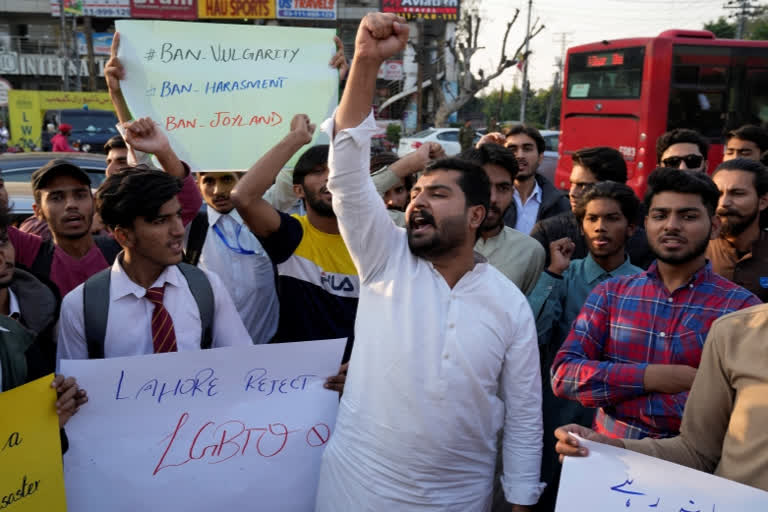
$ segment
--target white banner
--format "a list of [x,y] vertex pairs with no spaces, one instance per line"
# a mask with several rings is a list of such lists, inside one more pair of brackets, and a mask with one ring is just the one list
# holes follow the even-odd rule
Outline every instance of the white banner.
[[[126,78],[121,85],[127,104],[135,118],[149,116],[165,130],[177,155],[195,170],[246,170],[289,132],[291,120],[295,114],[306,113],[317,126],[332,113],[337,103],[339,73],[328,64],[335,51],[332,29],[157,21],[122,20],[117,22],[120,39],[119,56],[126,70]],[[314,139],[321,136],[318,129]]]
[[674,512],[764,512],[768,510],[768,493],[760,490],[666,461],[607,445],[579,440],[590,451],[587,457],[568,457],[564,462],[557,499],[556,512],[613,512],[617,511]]
[[339,395],[322,387],[326,378],[337,373],[346,340],[323,340],[307,342],[265,345],[98,360],[62,360],[61,373],[77,377],[79,385],[88,391],[89,401],[67,424],[70,446],[64,460],[68,509],[80,512],[135,512],[141,510],[204,512],[217,510],[313,511],[322,453],[334,427]]

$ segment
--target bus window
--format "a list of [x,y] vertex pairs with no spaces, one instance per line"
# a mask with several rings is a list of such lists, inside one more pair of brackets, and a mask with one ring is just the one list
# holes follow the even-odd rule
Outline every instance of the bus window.
[[749,111],[753,116],[752,122],[761,124],[768,122],[768,69],[752,69],[747,71],[747,81],[746,92],[749,96]]
[[729,101],[728,94],[730,83],[733,78],[730,65],[732,61],[729,47],[712,47],[677,45],[673,48],[673,66],[671,76],[667,129],[687,128],[696,130],[706,137],[717,138],[722,136],[729,109]]
[[768,54],[765,49],[745,47],[675,45],[668,116],[668,129],[689,128],[697,130],[706,137],[718,139],[727,131],[745,124],[759,124],[768,120]]
[[645,47],[633,47],[601,52],[589,52],[572,54],[569,58],[568,82],[567,87],[568,98],[577,99],[618,99],[639,98],[641,91],[643,62],[645,51]]

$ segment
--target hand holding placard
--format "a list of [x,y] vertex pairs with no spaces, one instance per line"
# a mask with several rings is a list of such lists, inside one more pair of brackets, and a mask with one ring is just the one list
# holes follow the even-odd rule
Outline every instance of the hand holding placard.
[[143,510],[149,502],[152,510],[208,511],[212,508],[252,510],[256,502],[260,510],[301,511],[312,510],[320,465],[320,458],[334,428],[339,395],[322,387],[326,377],[336,372],[346,340],[321,340],[304,343],[290,343],[96,360],[63,360],[60,366],[90,390],[90,404],[67,425],[70,447],[66,455],[67,499],[71,509],[83,512],[108,510],[112,512]]
[[285,27],[221,25],[206,23],[189,23],[122,20],[117,22],[119,32],[119,60],[125,71],[120,85],[133,115],[152,117],[167,132],[172,146],[180,158],[190,164],[193,170],[243,170],[282,139],[286,125],[295,114],[303,113],[314,119],[324,119],[335,109],[338,90],[338,73],[328,65],[329,61],[344,68],[343,49],[333,50],[333,30]]
[[586,449],[587,457],[565,457],[557,500],[556,512],[612,512],[618,510],[625,510],[693,512],[763,512],[768,509],[768,492],[757,489],[669,462],[612,446],[579,438],[577,442]]

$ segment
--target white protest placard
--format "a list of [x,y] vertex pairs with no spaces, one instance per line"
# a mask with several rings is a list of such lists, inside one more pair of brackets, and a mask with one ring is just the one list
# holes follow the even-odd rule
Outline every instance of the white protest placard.
[[121,20],[115,23],[120,35],[119,57],[126,71],[126,79],[120,83],[127,103],[134,117],[150,116],[166,131],[176,153],[195,170],[245,170],[288,133],[291,120],[295,114],[306,113],[317,126],[333,112],[338,100],[338,71],[328,65],[336,50],[333,40],[334,29],[327,29],[158,21]]
[[768,492],[734,482],[676,464],[627,450],[580,439],[580,443],[589,449],[588,457],[567,457],[564,462],[557,498],[556,512],[613,512],[617,511],[674,512],[768,512]]
[[68,509],[83,512],[135,512],[141,510],[200,512],[215,510],[312,511],[314,504],[322,452],[334,428],[339,394],[322,388],[326,377],[337,373],[346,340],[317,341],[207,350],[99,360],[62,360],[61,373],[76,377],[80,386],[88,391],[89,401],[67,424],[70,447],[63,460]]

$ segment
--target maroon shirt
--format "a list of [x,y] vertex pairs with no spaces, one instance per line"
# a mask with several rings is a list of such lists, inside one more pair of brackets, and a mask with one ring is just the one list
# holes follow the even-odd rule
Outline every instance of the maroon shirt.
[[[62,298],[73,289],[95,274],[110,266],[95,243],[88,252],[81,258],[77,259],[69,255],[56,245],[49,278],[58,288]],[[36,235],[24,232],[13,226],[8,226],[8,236],[16,251],[16,261],[30,269],[38,254],[40,247],[43,242],[42,238]],[[178,196],[182,209],[182,219],[185,226],[196,216],[202,204],[202,198],[195,182],[191,175],[187,174],[183,181],[183,186]]]

